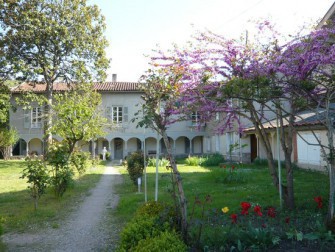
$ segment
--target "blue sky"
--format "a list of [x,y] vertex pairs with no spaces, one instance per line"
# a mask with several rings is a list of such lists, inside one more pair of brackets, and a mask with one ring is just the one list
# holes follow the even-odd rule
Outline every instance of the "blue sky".
[[110,43],[107,53],[108,57],[112,59],[110,68],[108,72],[108,80],[111,80],[111,74],[116,73],[119,81],[125,81],[130,82],[137,81],[148,67],[148,59],[143,55],[150,55],[152,49],[159,47],[163,49],[171,48],[172,43],[176,43],[181,46],[188,40],[194,31],[208,29],[225,36],[237,38],[247,30],[252,29],[249,21],[264,18],[269,19],[276,24],[280,31],[287,34],[292,33],[305,22],[312,23],[322,18],[334,1],[330,0],[88,0],[88,4],[97,4],[105,17],[107,26],[106,36]]

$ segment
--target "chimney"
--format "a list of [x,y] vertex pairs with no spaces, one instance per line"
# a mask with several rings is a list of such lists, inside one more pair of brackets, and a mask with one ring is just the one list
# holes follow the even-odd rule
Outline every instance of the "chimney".
[[117,74],[112,74],[112,82],[116,82],[117,80]]

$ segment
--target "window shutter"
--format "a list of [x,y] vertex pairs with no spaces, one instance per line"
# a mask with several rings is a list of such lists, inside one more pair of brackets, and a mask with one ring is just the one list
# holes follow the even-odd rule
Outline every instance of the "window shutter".
[[105,110],[105,116],[107,119],[111,119],[111,107],[106,107]]
[[128,107],[123,107],[123,121],[124,123],[128,123]]
[[27,109],[25,110],[24,111],[24,128],[30,128],[30,115],[31,111]]

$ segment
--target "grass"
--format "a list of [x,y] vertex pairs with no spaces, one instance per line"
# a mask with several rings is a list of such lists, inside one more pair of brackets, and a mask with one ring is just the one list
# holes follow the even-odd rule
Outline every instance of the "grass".
[[[247,201],[264,206],[273,206],[279,208],[279,195],[272,183],[268,168],[264,166],[245,165],[234,170],[229,180],[230,172],[223,168],[215,167],[208,168],[197,166],[188,166],[184,164],[179,164],[178,167],[182,175],[184,189],[188,202],[188,209],[192,206],[196,196],[203,200],[206,195],[210,195],[212,200],[209,207],[220,209],[226,205],[233,211],[240,211],[240,202]],[[294,172],[295,197],[297,206],[315,205],[313,198],[320,195],[327,200],[328,182],[327,176],[316,172],[297,169]],[[118,209],[118,215],[126,220],[144,200],[144,194],[137,194],[137,187],[133,185],[129,179],[125,168],[121,168],[121,172],[125,175],[124,183],[118,187],[118,191],[121,195],[121,200]],[[158,200],[165,202],[173,202],[169,192],[171,188],[170,172],[163,167],[159,167],[159,189]],[[148,167],[147,174],[148,200],[154,200],[155,176],[155,167]],[[285,173],[283,168],[283,180],[285,180]],[[144,187],[142,182],[142,193]]]
[[76,174],[74,186],[66,191],[63,197],[59,199],[55,197],[53,192],[50,188],[46,195],[42,196],[39,201],[39,206],[36,212],[32,200],[27,189],[28,185],[24,179],[19,179],[25,166],[25,161],[6,161],[0,160],[0,222],[3,226],[5,232],[21,232],[29,230],[34,231],[42,227],[49,226],[56,228],[59,226],[59,221],[73,209],[75,209],[76,205],[81,201],[91,187],[92,188],[99,180],[105,166],[101,165],[95,168],[90,168],[85,174],[80,177]]

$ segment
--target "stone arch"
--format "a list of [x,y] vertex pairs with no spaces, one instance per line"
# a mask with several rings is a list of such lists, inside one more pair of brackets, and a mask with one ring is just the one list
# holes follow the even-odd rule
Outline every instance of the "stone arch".
[[27,144],[26,140],[25,140],[21,138],[13,145],[12,155],[15,156],[26,156],[27,154]]
[[29,155],[43,155],[43,141],[41,139],[37,138],[33,138],[28,142],[27,147],[28,156]]
[[175,141],[176,150],[175,151],[176,154],[182,156],[186,156],[190,154],[191,152],[191,140],[186,136],[179,136]]
[[112,159],[124,159],[126,156],[127,151],[126,148],[127,147],[126,145],[127,141],[120,137],[115,137],[110,141],[111,145],[111,153]]
[[154,137],[147,137],[146,139],[145,137],[146,147],[146,154],[150,156],[155,155],[156,153],[156,149],[157,139]]
[[191,139],[191,154],[199,155],[203,154],[203,136],[196,136]]
[[134,151],[139,151],[143,149],[143,145],[141,139],[137,137],[133,137],[129,138],[126,142],[127,144],[127,150],[128,154],[127,155],[129,155],[129,153],[136,152]]

